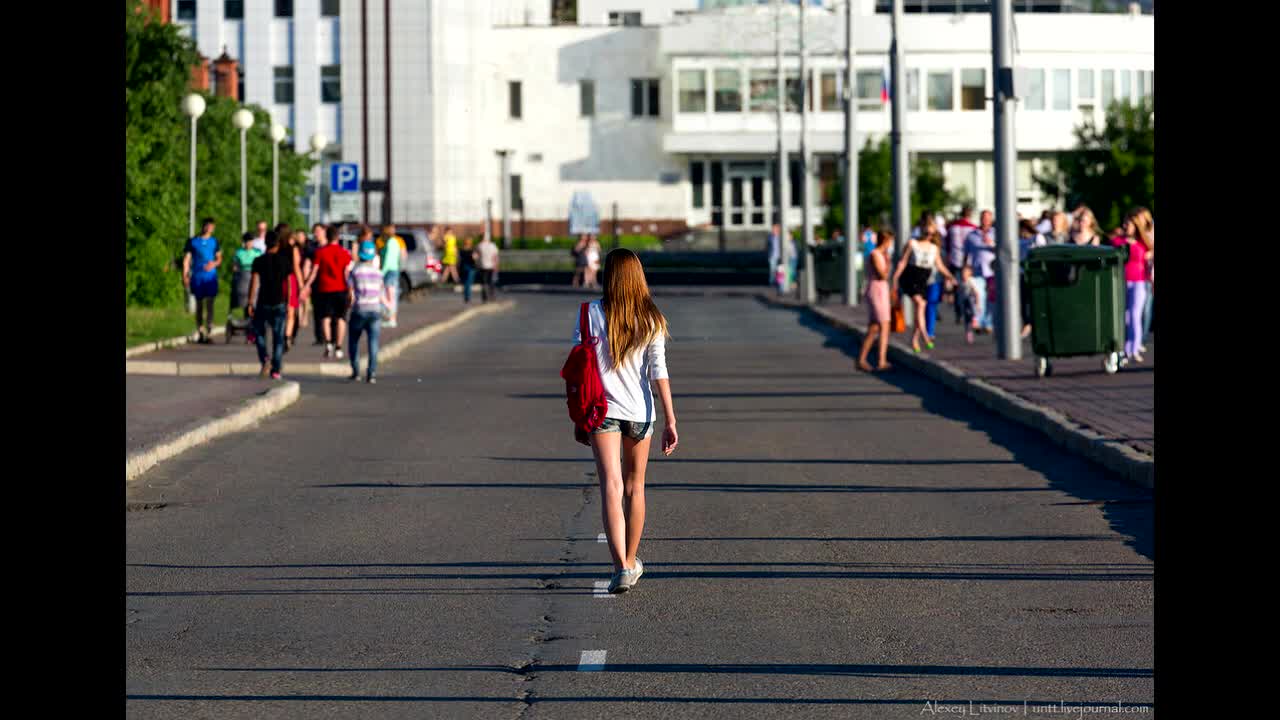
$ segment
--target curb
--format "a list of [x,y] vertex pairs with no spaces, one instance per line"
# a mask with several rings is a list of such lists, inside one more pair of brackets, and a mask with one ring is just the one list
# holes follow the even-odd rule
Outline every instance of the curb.
[[177,455],[192,447],[209,441],[220,436],[246,428],[294,403],[300,396],[300,385],[296,382],[287,382],[248,402],[234,413],[207,422],[173,439],[126,456],[126,484],[161,462]]
[[[1102,435],[1078,424],[1056,410],[1035,404],[979,378],[971,377],[955,366],[943,360],[930,360],[909,352],[907,347],[890,339],[888,353],[893,363],[918,373],[977,402],[984,407],[1006,418],[1043,433],[1055,443],[1100,465],[1131,483],[1150,490],[1155,490],[1155,462],[1153,458],[1125,444],[1105,439]],[[861,342],[866,332],[818,307],[781,302],[762,294],[761,300],[772,306],[806,310],[833,327],[849,332]]]
[[[125,374],[185,376],[257,376],[261,366],[256,362],[216,363],[182,363],[175,361],[126,360]],[[499,312],[514,306],[515,301],[505,300],[466,309],[447,320],[426,325],[380,348],[378,356],[380,362],[388,361],[398,356],[410,347],[426,340],[441,332],[452,328],[475,316]],[[326,362],[290,363],[284,366],[290,376],[323,376],[348,377],[351,371],[349,362],[344,360]],[[362,356],[360,363],[362,373],[367,369],[367,356]]]
[[[136,346],[126,349],[125,358],[131,357],[162,349],[184,345],[192,342],[189,337],[185,336],[176,337]],[[225,334],[225,325],[221,325],[212,329],[210,333],[210,337],[217,337]]]

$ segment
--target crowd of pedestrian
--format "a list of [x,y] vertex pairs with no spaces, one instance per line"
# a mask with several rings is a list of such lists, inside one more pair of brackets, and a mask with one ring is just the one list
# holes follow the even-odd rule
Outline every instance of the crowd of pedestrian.
[[[350,361],[352,381],[361,380],[358,342],[366,338],[368,362],[363,380],[376,384],[377,357],[381,327],[396,328],[401,270],[408,261],[407,246],[393,224],[383,225],[376,239],[370,226],[358,225],[351,252],[344,244],[339,225],[313,224],[311,234],[282,223],[270,229],[264,220],[242,235],[240,247],[233,251],[228,326],[245,329],[246,342],[255,345],[261,366],[259,377],[281,378],[284,354],[294,348],[299,330],[313,325],[316,346],[322,346],[324,359]],[[182,283],[195,303],[197,344],[212,343],[213,306],[219,290],[218,270],[224,261],[213,218],[203,218],[200,233],[186,241],[182,259]],[[496,295],[495,279],[498,268],[498,247],[488,238],[476,246],[468,236],[460,249],[451,228],[434,227],[430,235],[444,247],[446,276],[463,285],[464,301],[470,303],[472,282],[479,277],[485,302]]]
[[[997,280],[997,239],[992,210],[982,210],[975,225],[972,205],[966,204],[948,223],[942,213],[922,212],[901,250],[895,267],[892,261],[895,235],[891,230],[866,227],[862,232],[865,299],[869,316],[868,330],[857,363],[865,371],[890,369],[886,361],[888,337],[905,319],[894,320],[902,299],[910,298],[913,310],[912,349],[918,353],[935,347],[938,306],[951,303],[957,324],[964,324],[967,343],[973,343],[976,335],[993,333],[999,298]],[[1018,217],[1018,236],[1021,258],[1033,248],[1052,245],[1111,246],[1127,248],[1123,271],[1126,291],[1124,348],[1120,363],[1142,363],[1150,331],[1154,293],[1154,223],[1151,211],[1140,206],[1128,212],[1120,225],[1104,236],[1091,209],[1082,204],[1069,213],[1056,209],[1045,210],[1038,219]],[[768,240],[768,259],[772,283],[779,293],[787,294],[796,280],[799,254],[794,241],[783,242],[778,225],[774,225]],[[1020,276],[1022,307],[1021,337],[1031,334],[1029,295]],[[867,359],[870,350],[879,344],[878,362],[874,368]],[[833,234],[832,242],[843,241]]]

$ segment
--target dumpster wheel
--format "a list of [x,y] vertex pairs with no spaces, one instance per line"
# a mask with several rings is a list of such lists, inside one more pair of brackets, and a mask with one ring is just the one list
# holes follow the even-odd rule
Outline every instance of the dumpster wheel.
[[1104,355],[1103,364],[1104,371],[1108,374],[1113,374],[1117,372],[1120,366],[1120,361],[1118,353],[1113,352]]
[[1036,362],[1036,374],[1038,378],[1042,378],[1052,375],[1052,365],[1046,357],[1037,357]]

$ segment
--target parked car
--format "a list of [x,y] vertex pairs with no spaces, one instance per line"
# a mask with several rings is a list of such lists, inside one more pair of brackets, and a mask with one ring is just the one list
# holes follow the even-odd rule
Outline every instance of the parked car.
[[[402,298],[414,289],[432,285],[438,281],[442,273],[443,267],[425,231],[421,229],[411,228],[397,228],[397,234],[405,243],[408,258],[406,263],[402,263],[399,287],[399,297]],[[339,242],[354,255],[358,224],[345,224],[340,227]]]

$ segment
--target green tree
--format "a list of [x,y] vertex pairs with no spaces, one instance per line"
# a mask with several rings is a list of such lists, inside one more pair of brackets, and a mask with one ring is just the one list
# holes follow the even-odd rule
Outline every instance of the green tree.
[[1072,150],[1058,153],[1056,171],[1035,178],[1044,193],[1063,200],[1066,208],[1074,208],[1083,203],[1093,211],[1104,232],[1119,225],[1127,211],[1136,206],[1145,206],[1155,214],[1154,171],[1154,107],[1148,99],[1138,103],[1114,102],[1107,108],[1105,125],[1099,127],[1089,119],[1075,129],[1076,145]]
[[[125,250],[125,305],[157,306],[181,299],[180,256],[187,236],[189,179],[190,121],[179,108],[182,98],[189,93],[190,69],[198,60],[194,42],[182,36],[174,26],[158,22],[138,0],[126,0],[125,87],[126,100],[125,179],[126,245]],[[224,256],[224,289],[231,273],[230,255],[239,244],[240,160],[238,131],[231,125],[230,116],[241,105],[234,99],[205,95],[207,109],[198,122],[197,159],[197,217],[214,216]],[[255,125],[247,132],[248,210],[250,225],[257,219],[271,219],[271,145],[268,112],[257,106],[247,106],[255,115]],[[304,193],[308,170],[314,163],[283,145],[280,150],[280,221],[296,225],[305,221],[296,208],[296,199]]]
[[[874,145],[869,138],[859,154],[859,173],[858,194],[859,226],[890,224],[893,204],[892,151],[890,140],[886,137]],[[908,220],[913,223],[923,210],[939,211],[958,204],[966,199],[947,190],[940,164],[926,159],[917,159],[911,166],[911,208]],[[825,200],[829,210],[823,220],[823,228],[828,238],[834,229],[844,229],[843,176],[830,185],[829,193]]]

